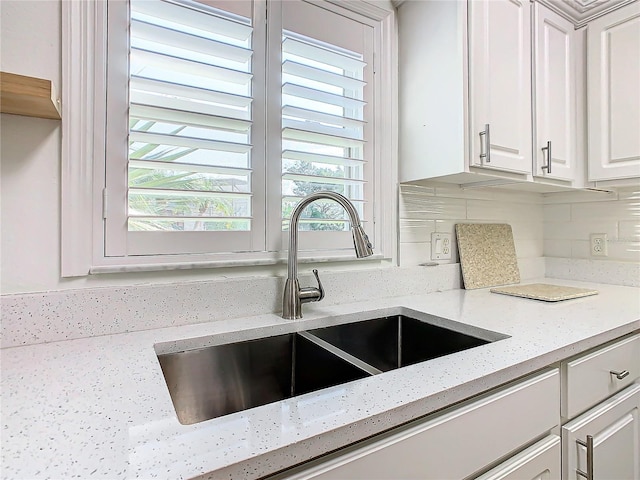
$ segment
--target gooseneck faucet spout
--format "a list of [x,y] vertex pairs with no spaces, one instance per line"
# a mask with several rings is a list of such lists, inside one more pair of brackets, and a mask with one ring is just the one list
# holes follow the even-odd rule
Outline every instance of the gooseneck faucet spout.
[[373,254],[372,246],[360,223],[359,215],[353,204],[344,196],[336,192],[320,191],[309,195],[302,199],[296,206],[291,215],[289,230],[288,275],[285,285],[283,301],[283,312],[282,317],[286,319],[302,319],[302,303],[321,301],[324,297],[324,290],[320,281],[317,270],[313,270],[319,287],[300,287],[297,275],[298,231],[299,220],[302,212],[310,203],[320,199],[327,199],[335,201],[343,207],[349,215],[355,250],[357,258],[369,257]]

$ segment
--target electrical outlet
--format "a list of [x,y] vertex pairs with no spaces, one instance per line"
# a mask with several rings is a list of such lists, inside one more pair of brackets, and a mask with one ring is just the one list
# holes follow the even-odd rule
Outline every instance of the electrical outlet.
[[449,233],[435,233],[435,232],[431,234],[431,260],[450,260],[452,257],[452,235]]
[[603,233],[598,234],[590,234],[590,248],[591,256],[608,256],[607,241],[607,234]]

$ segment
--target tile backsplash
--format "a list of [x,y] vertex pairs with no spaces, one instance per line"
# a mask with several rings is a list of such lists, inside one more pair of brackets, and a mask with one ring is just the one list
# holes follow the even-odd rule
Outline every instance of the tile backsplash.
[[[640,186],[623,188],[611,193],[579,192],[548,194],[544,196],[544,245],[543,249],[545,257],[553,257],[607,261],[640,262]],[[590,233],[606,233],[608,240],[608,257],[591,257],[590,252]]]
[[459,262],[454,229],[456,223],[506,223],[512,226],[517,256],[519,260],[543,256],[543,227],[544,221],[543,198],[540,194],[524,192],[500,190],[491,188],[462,188],[457,185],[438,183],[431,183],[426,186],[401,185],[399,207],[400,237],[400,249],[399,260],[401,266],[412,266],[431,261],[431,233],[436,232],[452,233],[454,247],[452,259],[446,263]]

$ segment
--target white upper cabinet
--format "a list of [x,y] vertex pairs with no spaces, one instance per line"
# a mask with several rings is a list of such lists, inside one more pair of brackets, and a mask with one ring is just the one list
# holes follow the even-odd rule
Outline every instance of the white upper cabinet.
[[575,180],[577,175],[576,142],[577,137],[576,96],[576,81],[577,41],[576,32],[572,23],[537,2],[534,7],[534,68],[535,123],[533,176],[570,181]]
[[468,2],[469,34],[469,73],[470,93],[469,104],[471,125],[472,147],[471,165],[526,174],[531,172],[531,38],[530,5],[528,0],[502,0],[486,1],[478,0]]
[[614,11],[589,23],[587,36],[588,72],[588,134],[589,180],[594,181],[640,177],[640,2],[636,2]]

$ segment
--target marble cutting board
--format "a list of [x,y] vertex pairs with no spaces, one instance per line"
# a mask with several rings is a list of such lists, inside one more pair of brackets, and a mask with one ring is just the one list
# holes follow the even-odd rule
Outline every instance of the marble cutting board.
[[521,285],[493,288],[489,291],[496,293],[552,302],[553,302],[599,294],[597,290],[547,284],[528,284],[526,285]]
[[511,226],[507,224],[456,224],[456,235],[465,290],[521,283]]

